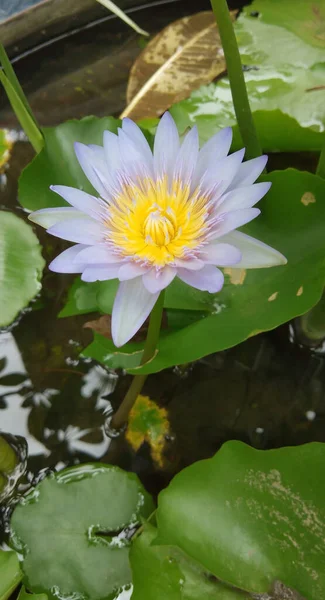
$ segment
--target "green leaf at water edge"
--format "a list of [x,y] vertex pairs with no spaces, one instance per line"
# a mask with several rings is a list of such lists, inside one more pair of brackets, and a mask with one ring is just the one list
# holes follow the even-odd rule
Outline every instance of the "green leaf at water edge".
[[131,548],[130,559],[133,577],[133,589],[132,600],[246,600],[250,597],[244,593],[236,591],[213,578],[188,556],[175,548],[152,545],[157,535],[156,527],[146,524],[142,533],[136,539]]
[[0,600],[7,600],[11,595],[19,584],[22,577],[22,573],[20,569],[18,558],[15,552],[5,552],[0,549]]
[[295,589],[309,600],[318,600],[325,597],[325,489],[323,478],[325,455],[325,444],[315,443],[296,447],[265,451],[256,450],[240,442],[234,441],[225,444],[213,459],[198,462],[182,471],[159,496],[157,515],[158,529],[158,543],[177,546],[219,578],[241,588],[257,593],[267,592],[274,580],[280,580],[287,586]]
[[45,593],[53,600],[58,596],[65,597],[71,596],[88,600],[107,600],[113,598],[117,590],[131,581],[129,562],[129,542],[127,538],[127,531],[138,525],[141,517],[147,518],[153,510],[153,502],[135,475],[124,472],[118,468],[98,463],[85,465],[65,470],[56,475],[43,480],[31,493],[26,495],[19,506],[15,508],[12,518],[12,542],[23,555],[22,566],[26,587],[36,593]]
[[21,310],[25,307],[41,288],[40,280],[42,271],[45,264],[41,254],[41,248],[37,238],[33,232],[31,227],[12,213],[1,211],[0,218],[0,326],[5,326],[10,324]]
[[[244,228],[245,232],[269,244],[283,253],[288,259],[288,265],[265,269],[251,269],[246,271],[226,270],[226,284],[220,293],[212,295],[206,313],[198,312],[198,320],[181,329],[163,331],[158,344],[158,353],[154,359],[142,367],[129,372],[138,373],[150,373],[179,364],[191,362],[209,354],[231,347],[259,332],[272,329],[296,316],[304,313],[317,303],[323,291],[325,279],[325,182],[320,178],[311,174],[290,169],[271,173],[265,178],[272,181],[271,190],[259,205],[263,214]],[[176,286],[178,306],[186,306],[188,299],[187,286],[183,285],[176,279],[171,285],[170,294]],[[105,338],[100,338],[102,357],[112,351],[107,347]],[[100,350],[97,346],[96,360],[100,360]],[[128,352],[128,344],[123,349],[124,354]],[[206,293],[201,296],[206,303]],[[92,355],[88,346],[87,355]]]

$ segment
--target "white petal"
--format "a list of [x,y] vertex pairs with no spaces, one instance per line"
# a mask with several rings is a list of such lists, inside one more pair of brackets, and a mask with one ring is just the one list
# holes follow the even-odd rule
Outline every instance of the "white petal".
[[199,141],[197,128],[195,125],[186,135],[177,156],[174,172],[174,179],[180,180],[185,184],[189,184],[194,173],[197,162],[199,150]]
[[118,170],[122,168],[122,164],[119,146],[118,136],[110,131],[105,131],[103,137],[104,149],[106,161],[109,171],[111,176],[114,176],[114,171]]
[[41,209],[33,212],[29,214],[28,219],[34,223],[39,225],[47,229],[58,223],[65,221],[71,220],[82,219],[87,219],[87,216],[79,211],[73,208],[67,207],[60,207],[56,208]]
[[112,336],[114,344],[118,347],[122,346],[128,342],[140,328],[149,315],[159,296],[159,292],[152,294],[147,291],[143,284],[141,277],[127,281],[121,282],[118,289],[115,299],[112,314]]
[[175,263],[177,267],[184,268],[190,270],[194,270],[196,271],[202,269],[204,266],[204,262],[197,258],[193,258],[195,259],[187,259],[189,260],[183,259],[175,259]]
[[146,288],[149,292],[153,294],[159,292],[167,287],[173,280],[177,273],[177,269],[167,266],[158,272],[155,268],[146,273],[142,278],[144,284]]
[[266,165],[268,158],[266,155],[262,155],[262,156],[249,160],[243,163],[239,168],[236,176],[231,183],[229,190],[236,187],[250,185],[255,182],[264,169]]
[[252,207],[267,193],[271,186],[271,182],[265,182],[261,183],[257,183],[252,185],[237,188],[223,195],[218,202],[217,206],[219,211],[225,212],[238,210]]
[[179,141],[179,137],[176,125],[170,114],[167,111],[162,117],[159,122],[155,136],[154,145],[154,163],[155,173],[157,177],[162,177],[165,173],[172,179],[173,172],[180,143]]
[[194,176],[195,186],[198,184],[201,178],[208,169],[216,165],[216,162],[226,157],[230,149],[232,138],[232,127],[228,127],[223,129],[211,137],[202,147],[199,154]]
[[87,266],[84,270],[82,274],[81,279],[86,282],[104,281],[113,279],[117,278],[119,268],[119,264],[114,264],[110,265],[97,265]]
[[102,173],[102,162],[96,156],[96,152],[88,146],[77,141],[74,146],[77,159],[86,176],[95,189],[104,199],[109,200],[108,187],[103,183],[104,177],[104,173]]
[[216,239],[235,229],[244,225],[249,222],[255,218],[259,215],[261,211],[256,208],[249,208],[247,209],[239,210],[219,215],[222,217],[222,221],[218,223],[209,235],[212,242],[214,237]]
[[103,242],[105,234],[105,229],[97,222],[87,217],[83,219],[77,219],[60,222],[50,227],[47,231],[50,234],[65,240],[86,245],[92,245]]
[[83,262],[87,265],[96,264],[106,264],[121,263],[122,259],[121,257],[113,253],[103,244],[99,244],[93,246],[87,247],[80,253],[79,260]]
[[67,201],[70,205],[84,213],[98,220],[102,220],[104,211],[107,205],[101,200],[89,194],[78,189],[66,186],[57,185],[53,185],[49,187],[52,191],[58,194]]
[[287,260],[281,253],[264,243],[246,234],[236,231],[234,231],[222,237],[222,242],[226,242],[232,244],[238,248],[242,254],[242,258],[240,262],[236,264],[236,268],[263,268],[286,264]]
[[235,265],[235,264],[240,262],[242,255],[239,249],[233,245],[225,243],[212,243],[204,247],[200,255],[203,261],[207,263],[222,267]]
[[153,156],[148,142],[145,136],[139,127],[132,120],[128,118],[124,118],[122,121],[122,129],[138,148],[145,159],[150,165],[153,160]]
[[64,251],[53,260],[49,265],[49,270],[59,273],[81,273],[85,267],[85,266],[82,262],[78,260],[78,256],[82,250],[86,249],[86,245],[78,244],[71,247]]
[[119,147],[123,166],[128,174],[129,172],[132,177],[140,176],[144,171],[147,175],[152,174],[152,159],[148,160],[147,156],[142,151],[140,146],[133,142],[125,132],[121,129],[119,129],[118,134]]
[[121,266],[119,270],[118,277],[120,281],[124,281],[127,280],[132,279],[141,275],[142,275],[148,271],[148,269],[149,268],[143,267],[133,262],[128,262]]
[[210,193],[217,185],[216,192],[218,197],[226,190],[227,190],[236,175],[244,157],[245,149],[242,149],[234,153],[219,161],[214,165],[209,167],[203,176],[200,183],[203,192]]
[[215,293],[220,291],[223,286],[224,281],[224,277],[221,271],[215,267],[211,265],[206,265],[202,270],[198,271],[190,271],[183,269],[179,269],[177,274],[180,279],[189,285],[202,291],[207,291],[211,293]]

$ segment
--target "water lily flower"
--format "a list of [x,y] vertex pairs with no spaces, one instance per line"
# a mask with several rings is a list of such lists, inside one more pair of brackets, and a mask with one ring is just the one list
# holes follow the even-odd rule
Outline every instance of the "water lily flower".
[[50,187],[71,206],[38,210],[29,216],[30,220],[46,228],[49,234],[76,243],[53,260],[49,267],[53,271],[61,273],[81,273],[81,279],[86,282],[103,281],[117,278],[120,282],[112,312],[112,337],[117,348],[130,340],[148,317],[161,291],[177,277],[190,286],[211,293],[220,292],[224,282],[224,275],[218,267],[252,268],[269,267],[286,263],[285,257],[274,249],[260,241],[236,230],[259,215],[261,211],[253,206],[269,191],[270,183],[254,183],[265,167],[267,157],[263,156],[243,162],[244,149],[228,156],[232,137],[231,127],[219,132],[199,149],[198,131],[194,126],[186,135],[181,144],[175,123],[169,113],[165,113],[158,126],[152,151],[140,128],[129,119],[124,119],[117,135],[109,131],[104,131],[103,146],[75,143],[75,152],[81,167],[97,194],[92,195],[78,189],[60,185]]

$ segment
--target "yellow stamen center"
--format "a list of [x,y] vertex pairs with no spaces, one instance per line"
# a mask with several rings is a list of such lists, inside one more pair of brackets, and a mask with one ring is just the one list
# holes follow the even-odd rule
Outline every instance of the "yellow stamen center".
[[207,229],[207,197],[194,192],[191,196],[189,186],[185,186],[179,181],[173,181],[170,187],[166,177],[157,183],[148,178],[137,185],[125,185],[121,193],[109,207],[109,215],[106,221],[108,229],[107,241],[124,256],[131,256],[136,259],[160,267],[172,262],[178,258],[183,259],[200,245],[204,239],[204,235]]

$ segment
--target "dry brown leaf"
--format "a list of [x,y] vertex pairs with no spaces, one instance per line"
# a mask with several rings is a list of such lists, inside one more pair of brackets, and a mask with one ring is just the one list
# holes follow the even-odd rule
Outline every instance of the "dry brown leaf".
[[[152,39],[137,59],[131,69],[127,91],[127,107],[120,117],[128,117],[137,120],[148,117],[158,117],[173,104],[189,96],[191,92],[200,86],[208,83],[225,71],[225,61],[220,39],[213,13],[209,11],[205,11],[178,20],[168,26]],[[235,18],[236,10],[230,14]]]

